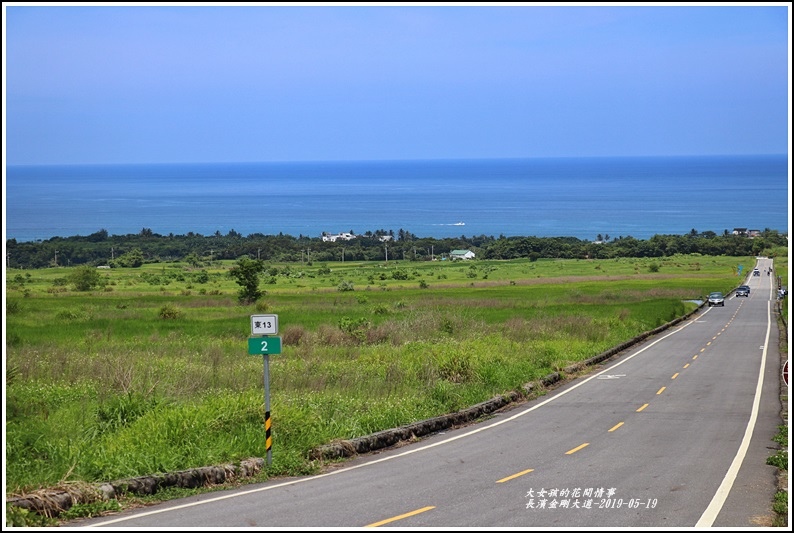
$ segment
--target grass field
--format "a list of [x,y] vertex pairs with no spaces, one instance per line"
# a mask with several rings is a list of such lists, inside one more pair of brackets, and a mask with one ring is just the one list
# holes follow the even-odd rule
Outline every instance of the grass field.
[[256,304],[239,305],[236,282],[227,274],[234,262],[216,262],[197,269],[182,263],[148,264],[136,269],[100,270],[101,285],[90,291],[75,291],[70,281],[74,268],[6,271],[6,493],[19,494],[70,482],[99,482],[264,456],[263,358],[247,354],[251,314],[277,314],[283,353],[269,357],[273,447],[272,462],[262,476],[297,475],[316,472],[319,464],[309,459],[310,449],[337,439],[355,437],[461,409],[501,394],[587,358],[691,311],[711,291],[729,292],[743,281],[738,266],[747,274],[755,263],[754,257],[677,256],[653,259],[355,263],[269,264],[260,286],[266,293]]

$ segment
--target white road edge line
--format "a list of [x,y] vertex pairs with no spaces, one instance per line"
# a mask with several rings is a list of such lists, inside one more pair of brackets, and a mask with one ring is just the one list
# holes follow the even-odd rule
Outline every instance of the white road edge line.
[[734,459],[717,491],[695,527],[711,527],[722,508],[729,494],[748,449],[757,418],[763,386],[764,371],[771,327],[771,302],[767,302],[767,330],[758,377],[751,415],[740,446]]

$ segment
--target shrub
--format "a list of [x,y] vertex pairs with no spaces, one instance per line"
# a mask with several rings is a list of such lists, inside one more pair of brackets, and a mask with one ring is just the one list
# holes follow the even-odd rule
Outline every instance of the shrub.
[[282,341],[284,345],[296,346],[300,345],[302,341],[307,335],[307,333],[304,327],[299,325],[288,325],[284,330],[282,334]]
[[91,317],[86,312],[73,309],[67,309],[56,312],[56,318],[67,320],[87,320]]
[[361,342],[366,341],[366,332],[371,326],[370,322],[367,318],[362,317],[355,319],[345,316],[343,316],[338,323],[339,328],[346,333]]
[[76,291],[89,291],[96,287],[100,282],[100,276],[95,268],[88,266],[82,266],[76,268],[71,274],[69,278]]
[[168,304],[161,307],[159,311],[159,317],[162,319],[177,319],[181,317],[183,313],[179,309],[172,305]]

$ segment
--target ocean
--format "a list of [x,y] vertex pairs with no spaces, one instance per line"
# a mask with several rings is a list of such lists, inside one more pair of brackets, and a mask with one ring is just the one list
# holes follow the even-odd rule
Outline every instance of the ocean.
[[589,240],[630,236],[644,241],[654,235],[712,231],[718,234],[740,228],[789,232],[789,171],[787,154],[749,156],[570,158],[272,163],[33,166],[6,166],[4,238],[26,241],[91,234],[103,229],[112,235],[136,234],[145,228],[162,235],[229,233],[319,237],[325,232],[331,234],[405,230],[421,238],[497,236],[573,237]]

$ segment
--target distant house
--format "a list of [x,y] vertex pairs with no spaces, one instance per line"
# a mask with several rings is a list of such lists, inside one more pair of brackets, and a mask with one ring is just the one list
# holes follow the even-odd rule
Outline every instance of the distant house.
[[356,238],[356,235],[348,232],[340,233],[335,235],[325,234],[322,235],[322,240],[325,242],[334,242],[337,240],[343,240],[348,241]]
[[749,229],[747,233],[749,237],[754,238],[752,237],[757,237],[761,235],[761,231],[756,229]]
[[454,250],[450,252],[450,258],[454,260],[457,259],[465,260],[474,259],[475,255],[473,251],[467,250]]
[[732,234],[735,235],[747,235],[747,228],[734,228]]
[[392,241],[393,240],[393,236],[389,235],[383,235],[379,237],[379,240],[382,242]]

